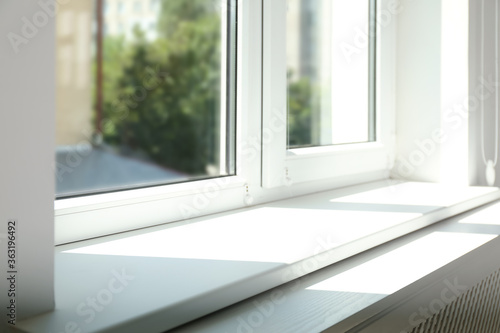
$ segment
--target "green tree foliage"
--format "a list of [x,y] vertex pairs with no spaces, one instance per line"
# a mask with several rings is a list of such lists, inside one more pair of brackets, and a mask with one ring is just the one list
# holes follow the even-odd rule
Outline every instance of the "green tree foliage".
[[201,22],[216,13],[217,7],[214,5],[218,2],[223,0],[167,0],[162,2],[161,13],[159,19],[159,31],[161,35],[168,38],[170,36],[176,33],[182,25],[195,22]]
[[288,147],[308,146],[313,142],[312,133],[312,98],[313,94],[312,90],[312,86],[307,78],[302,78],[297,81],[291,82],[288,83]]
[[[104,40],[104,78],[103,141],[122,152],[149,159],[161,165],[192,176],[206,175],[208,165],[218,165],[220,140],[219,126],[220,120],[220,102],[221,56],[220,46],[221,26],[219,0],[163,0],[158,22],[158,37],[149,40],[139,28],[135,28],[135,38],[127,40],[122,36],[106,36]],[[300,80],[289,85],[289,129],[290,145],[308,145],[311,141],[311,87],[308,81]]]
[[[105,57],[106,76],[104,117],[106,121],[103,135],[105,141],[125,151],[140,152],[161,165],[192,175],[204,175],[208,165],[217,164],[219,140],[220,79],[220,17],[212,8],[206,5],[207,1],[188,1],[172,0],[164,2],[160,17],[159,37],[149,41],[138,28],[135,32],[135,39],[118,48],[119,41],[107,36],[104,53],[115,57]],[[148,83],[149,71],[157,72],[157,84],[152,85]]]

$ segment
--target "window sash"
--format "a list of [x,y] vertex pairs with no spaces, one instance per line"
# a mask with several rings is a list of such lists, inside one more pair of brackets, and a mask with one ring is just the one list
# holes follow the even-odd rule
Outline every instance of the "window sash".
[[[370,76],[371,83],[376,85],[376,93],[370,97],[373,104],[371,115],[376,129],[370,132],[370,136],[375,141],[371,143],[357,143],[338,146],[334,145],[330,146],[286,149],[286,132],[279,127],[280,122],[286,122],[287,111],[286,78],[286,43],[286,14],[287,4],[286,0],[276,0],[264,3],[264,46],[263,57],[264,61],[263,100],[263,124],[263,137],[267,132],[268,141],[264,137],[262,186],[266,188],[278,188],[295,183],[307,182],[322,179],[347,177],[355,174],[374,175],[373,181],[382,173],[388,173],[394,158],[394,102],[392,92],[394,88],[394,62],[390,63],[394,58],[394,26],[389,25],[377,30],[377,44],[372,39],[371,43],[376,46],[371,52],[370,61],[375,62],[375,58],[379,59],[375,65],[374,72],[379,74]],[[389,0],[379,0],[371,8],[372,15],[377,5],[375,25],[380,26],[382,9],[388,5]]]
[[[377,82],[380,88],[377,95],[377,110],[383,110],[377,118],[377,141],[368,143],[286,150],[286,110],[283,103],[282,115],[273,110],[269,98],[273,91],[267,91],[270,82],[282,88],[278,93],[286,102],[286,75],[279,77],[279,66],[272,67],[270,58],[276,62],[284,59],[284,54],[279,55],[280,44],[285,38],[276,38],[274,52],[269,49],[270,40],[265,34],[280,32],[284,34],[286,0],[261,1],[240,0],[238,6],[237,55],[236,116],[236,175],[211,179],[60,200],[55,202],[56,245],[95,237],[178,221],[192,220],[199,216],[217,213],[282,199],[289,198],[291,193],[296,196],[386,178],[391,159],[393,126],[393,88],[392,83],[394,59],[392,45],[394,32],[391,26],[385,28],[377,44],[378,54],[383,53],[386,59],[377,63]],[[278,176],[279,187],[265,186],[273,172]],[[276,142],[280,143],[280,149],[275,156],[271,156]],[[270,32],[270,24],[263,24],[264,20],[276,23]],[[280,156],[274,165],[270,157]],[[367,160],[371,163],[358,163]]]

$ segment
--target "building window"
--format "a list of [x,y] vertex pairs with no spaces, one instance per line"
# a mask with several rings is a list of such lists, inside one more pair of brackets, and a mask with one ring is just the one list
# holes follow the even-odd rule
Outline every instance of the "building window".
[[123,13],[124,11],[124,6],[125,6],[123,1],[118,1],[117,7],[118,11],[118,13]]
[[134,12],[137,13],[141,13],[142,11],[142,5],[141,1],[135,1],[134,4]]
[[154,12],[158,11],[160,8],[160,4],[159,0],[151,0],[150,3],[150,10]]

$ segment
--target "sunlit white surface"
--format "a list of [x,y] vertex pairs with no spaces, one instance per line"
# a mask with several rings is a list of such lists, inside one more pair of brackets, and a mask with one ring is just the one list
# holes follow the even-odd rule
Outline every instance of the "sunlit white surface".
[[[333,317],[339,319],[338,313],[345,317],[378,300],[398,285],[387,282],[389,278],[399,281],[399,286],[413,281],[440,264],[422,263],[417,260],[436,262],[434,255],[438,254],[452,260],[470,248],[464,245],[468,241],[474,247],[499,234],[476,225],[455,229],[458,224],[445,223],[442,230],[437,224],[432,227],[434,231],[466,232],[477,235],[470,238],[456,233],[449,238],[436,238],[434,242],[421,242],[422,250],[415,247],[407,249],[409,262],[404,253],[371,263],[372,270],[353,270],[342,279],[317,289],[307,287],[319,281],[314,278],[307,284],[304,275],[315,269],[338,262],[345,258],[404,234],[416,225],[422,227],[468,208],[469,203],[461,199],[449,208],[421,200],[434,191],[441,191],[439,185],[429,187],[427,192],[418,190],[418,185],[408,186],[392,182],[380,189],[380,184],[365,184],[356,187],[323,192],[266,204],[262,206],[197,219],[58,247],[56,252],[56,311],[17,324],[23,331],[38,332],[42,326],[45,331],[61,331],[73,314],[78,323],[83,320],[75,313],[75,306],[102,289],[115,271],[129,274],[135,277],[125,291],[117,296],[100,317],[85,326],[85,331],[92,332],[110,331],[114,327],[116,332],[135,332],[128,324],[151,326],[156,321],[158,331],[165,330],[164,322],[174,325],[182,324],[280,285],[301,276],[303,296],[315,303],[327,298],[337,306],[339,297],[349,304]],[[467,188],[468,200],[478,205],[498,198],[498,188]],[[339,263],[340,267],[363,265],[362,254]],[[328,272],[320,280],[329,279],[339,271],[335,265],[317,273]],[[420,205],[414,205],[398,196],[413,196]],[[385,253],[375,248],[367,258],[373,258]],[[370,192],[358,200],[351,200],[356,192]],[[358,293],[329,292],[328,286],[332,290],[358,290]],[[462,252],[448,254],[454,246],[462,246]],[[292,295],[285,304],[293,308]],[[352,296],[358,300],[357,307],[352,306]],[[419,235],[410,235],[408,242],[414,241]],[[393,272],[393,267],[400,269],[399,276]],[[393,195],[395,203],[387,199],[387,195]],[[448,246],[442,244],[447,239],[453,244]],[[227,330],[233,332],[238,330],[236,321],[235,328]],[[152,209],[150,214],[160,214]],[[388,245],[391,250],[398,245]],[[299,304],[305,305],[299,296]],[[404,278],[407,273],[413,278]],[[494,236],[483,236],[485,232]],[[251,312],[256,308],[251,304]],[[293,289],[298,285],[292,282]],[[334,306],[325,305],[331,310]]]
[[[470,141],[474,142],[476,135],[469,137],[471,131],[467,120],[469,113],[475,112],[475,107],[471,101],[470,90],[475,87],[470,86],[469,68],[470,60],[469,50],[470,46],[470,25],[469,0],[440,0],[441,10],[441,17],[440,26],[441,30],[439,54],[441,58],[440,65],[440,98],[435,100],[440,101],[441,130],[447,134],[446,139],[439,143],[433,139],[426,142],[427,146],[435,144],[436,153],[440,155],[440,164],[439,176],[440,182],[447,185],[468,185],[470,181],[470,152],[467,148]],[[448,121],[452,105],[453,107],[453,114],[457,116],[460,122],[458,127],[455,121]],[[475,172],[479,174],[479,169]]]
[[[330,77],[331,83],[331,131],[332,135],[331,143],[337,144],[369,141],[368,133],[369,123],[369,45],[368,28],[359,34],[366,33],[366,40],[359,45],[355,55],[349,54],[346,41],[350,41],[355,35],[353,31],[359,32],[360,27],[367,27],[369,20],[369,7],[364,0],[347,1],[333,0],[331,8],[331,21],[336,23],[331,31],[332,45],[337,46],[332,48]],[[347,27],[342,29],[337,27]]]
[[65,251],[65,253],[176,258],[293,263],[371,234],[420,216],[418,213],[384,212],[341,210],[292,209],[273,207],[266,207],[221,217],[206,221],[158,231],[122,239]]
[[172,228],[168,228],[93,245],[84,246],[66,251],[70,253],[143,257],[246,261],[290,264],[349,243],[362,238],[415,219],[444,207],[491,190],[490,188],[453,188],[441,186],[437,184],[405,183],[396,185],[391,191],[391,186],[365,191],[351,195],[336,195],[337,192],[325,192],[275,203],[262,207],[207,219],[200,223],[193,223]]
[[489,207],[483,209],[460,220],[459,223],[468,224],[472,224],[495,225],[500,225],[500,202]]
[[491,235],[447,232],[434,232],[417,240],[347,271],[307,288],[309,290],[341,291],[346,292],[383,294],[389,295],[414,282],[441,267],[497,237],[497,235]]
[[466,200],[475,194],[488,193],[489,189],[482,187],[475,187],[453,186],[430,183],[424,183],[408,182],[392,187],[391,186],[333,199],[332,202],[353,202],[360,203],[383,204],[418,206],[425,206],[438,208],[441,207],[448,207],[459,202]]

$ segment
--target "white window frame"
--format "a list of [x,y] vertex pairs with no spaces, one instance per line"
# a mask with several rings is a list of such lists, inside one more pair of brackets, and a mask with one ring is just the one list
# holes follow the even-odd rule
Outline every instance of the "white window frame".
[[[264,71],[263,122],[269,126],[263,126],[263,132],[267,131],[270,138],[263,147],[263,187],[270,188],[289,186],[290,182],[299,183],[331,178],[342,178],[363,175],[369,178],[380,179],[380,174],[386,173],[393,166],[395,142],[394,129],[394,55],[395,49],[394,24],[383,27],[377,23],[376,63],[376,141],[372,142],[304,148],[286,149],[286,130],[276,124],[284,121],[287,117],[286,64],[286,20],[287,0],[282,0],[264,1]],[[377,22],[384,22],[381,9],[385,8],[389,1],[379,0],[377,4]],[[353,31],[353,38],[357,32]]]
[[[283,34],[286,21],[286,0],[238,0],[237,100],[236,143],[236,175],[197,181],[57,200],[55,204],[55,240],[57,245],[137,229],[178,221],[188,222],[197,217],[315,192],[387,178],[393,157],[394,97],[394,24],[388,25],[379,37],[378,52],[384,54],[385,59],[377,64],[379,92],[377,110],[384,109],[377,117],[378,142],[296,150],[286,151],[286,126],[279,117],[273,116],[273,109],[266,92],[267,84],[276,84],[277,96],[286,101],[286,74],[281,77],[277,67],[270,67],[270,56],[275,63],[281,55],[269,48],[269,39],[262,40],[263,33]],[[268,140],[266,129],[277,125],[282,131],[275,131],[275,140]],[[277,148],[282,159],[274,166],[270,158]],[[275,175],[285,187],[269,186],[269,180]],[[283,39],[272,42],[280,46]],[[379,0],[380,4],[390,0]],[[359,162],[369,160],[369,164]],[[285,175],[288,168],[289,178]]]
[[[241,154],[237,151],[236,162],[238,166],[237,175],[189,182],[99,194],[55,200],[55,239],[56,245],[162,224],[175,221],[180,221],[227,210],[245,207],[246,174],[251,167],[246,163],[240,163]],[[244,114],[248,114],[251,107],[259,107],[247,101],[248,97],[242,88],[258,80],[252,80],[251,75],[238,75],[237,81],[237,119],[236,128],[237,136],[236,141],[240,143],[242,137],[248,136],[247,131],[243,124]],[[248,68],[254,65],[244,63],[243,52],[239,51],[237,55],[238,71],[250,73]],[[243,39],[244,33],[238,28],[238,50],[250,50],[248,43],[249,37]],[[248,17],[252,15],[248,10],[244,10],[239,6],[238,15]],[[228,26],[224,19],[223,27]],[[225,30],[221,37],[227,36]],[[246,17],[243,22],[249,22]]]

